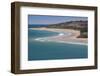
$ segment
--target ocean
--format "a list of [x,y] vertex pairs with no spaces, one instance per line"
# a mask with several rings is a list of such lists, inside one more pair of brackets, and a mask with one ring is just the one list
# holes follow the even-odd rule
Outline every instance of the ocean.
[[45,41],[41,41],[43,42],[34,40],[37,38],[39,38],[53,36],[60,34],[58,32],[54,32],[41,30],[33,30],[29,28],[28,31],[28,59],[29,61],[36,60],[49,60],[64,59],[75,59],[88,58],[88,46],[86,45],[72,44],[64,43]]

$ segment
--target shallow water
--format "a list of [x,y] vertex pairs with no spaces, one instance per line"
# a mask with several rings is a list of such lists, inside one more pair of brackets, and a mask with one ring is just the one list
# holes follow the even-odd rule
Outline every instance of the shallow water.
[[46,31],[40,30],[33,30],[29,29],[28,32],[28,58],[29,62],[31,60],[47,60],[62,59],[72,59],[87,58],[88,56],[88,46],[86,45],[70,44],[64,43],[53,42],[49,42],[43,41],[44,42],[37,41],[34,39],[39,38],[51,36],[54,36],[60,34],[57,32]]

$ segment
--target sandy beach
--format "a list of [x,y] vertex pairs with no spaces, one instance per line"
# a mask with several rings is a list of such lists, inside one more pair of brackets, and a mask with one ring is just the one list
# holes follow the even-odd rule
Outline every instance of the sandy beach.
[[30,28],[33,30],[43,30],[55,32],[58,32],[59,34],[55,36],[45,37],[37,38],[34,40],[41,41],[52,41],[64,43],[76,44],[87,45],[88,41],[87,38],[76,38],[80,35],[80,31],[69,29],[62,29],[48,28]]

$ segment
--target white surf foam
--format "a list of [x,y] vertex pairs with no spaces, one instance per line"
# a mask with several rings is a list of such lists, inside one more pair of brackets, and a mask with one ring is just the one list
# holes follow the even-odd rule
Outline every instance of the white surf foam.
[[57,36],[63,36],[64,34],[65,33],[61,33]]

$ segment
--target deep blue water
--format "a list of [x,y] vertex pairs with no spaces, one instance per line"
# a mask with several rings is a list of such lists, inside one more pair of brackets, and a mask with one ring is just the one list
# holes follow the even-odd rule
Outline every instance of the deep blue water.
[[40,30],[42,31],[38,30],[33,30],[29,29],[28,32],[28,58],[29,62],[31,60],[46,60],[61,59],[72,59],[87,58],[88,56],[88,46],[86,45],[70,44],[64,43],[48,42],[40,42],[33,39],[41,37],[46,37],[56,35],[58,35],[58,33],[54,32],[44,31]]

